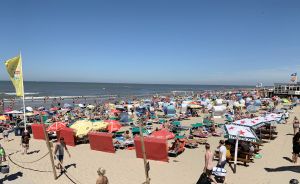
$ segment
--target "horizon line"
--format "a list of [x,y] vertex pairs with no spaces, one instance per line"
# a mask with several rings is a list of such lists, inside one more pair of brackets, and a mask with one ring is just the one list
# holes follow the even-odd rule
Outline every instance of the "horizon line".
[[[192,83],[183,84],[179,83],[181,84],[164,83],[147,83],[131,82],[127,83],[121,82],[89,82],[83,81],[85,82],[75,81],[34,81],[28,80],[23,82],[39,82],[56,83],[82,83],[99,84],[125,84],[142,85],[187,85],[185,86],[192,85],[199,86],[203,85],[212,86],[240,86],[255,87],[255,85],[243,84],[190,84]],[[0,80],[0,82],[12,82],[9,80]]]

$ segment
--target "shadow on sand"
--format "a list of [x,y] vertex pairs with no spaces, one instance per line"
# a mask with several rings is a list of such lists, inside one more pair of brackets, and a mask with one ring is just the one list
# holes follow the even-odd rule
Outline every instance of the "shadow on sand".
[[17,173],[5,176],[3,179],[0,179],[0,183],[3,183],[5,181],[13,181],[21,177],[23,177],[23,173],[21,172],[17,172]]
[[300,166],[281,166],[283,167],[273,168],[266,168],[264,169],[268,172],[283,172],[288,171],[298,173],[300,173]]

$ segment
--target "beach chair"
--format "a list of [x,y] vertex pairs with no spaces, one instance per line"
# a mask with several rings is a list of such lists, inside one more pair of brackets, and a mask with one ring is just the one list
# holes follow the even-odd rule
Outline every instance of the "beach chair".
[[179,139],[179,145],[177,149],[176,146],[178,145],[173,144],[171,148],[170,146],[168,153],[170,157],[176,157],[185,151],[185,144],[186,144],[185,140],[181,139]]

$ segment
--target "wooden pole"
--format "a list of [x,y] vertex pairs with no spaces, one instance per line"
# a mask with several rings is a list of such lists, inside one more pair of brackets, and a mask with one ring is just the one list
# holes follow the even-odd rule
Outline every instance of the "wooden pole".
[[239,133],[236,138],[235,152],[234,159],[234,174],[236,174],[236,170],[238,169],[236,169],[237,163],[238,151],[239,137]]
[[149,165],[147,161],[145,150],[144,138],[142,129],[143,127],[143,120],[141,117],[139,126],[140,130],[141,146],[143,155],[144,165],[146,180],[147,181],[143,184],[150,184],[150,180],[148,170],[149,172]]
[[43,122],[42,113],[40,113],[41,123],[43,127],[43,132],[46,140],[46,144],[48,149],[51,163],[54,177],[55,180],[57,180],[57,175],[55,166],[54,162],[53,155],[51,147],[49,140],[49,138],[44,125]]

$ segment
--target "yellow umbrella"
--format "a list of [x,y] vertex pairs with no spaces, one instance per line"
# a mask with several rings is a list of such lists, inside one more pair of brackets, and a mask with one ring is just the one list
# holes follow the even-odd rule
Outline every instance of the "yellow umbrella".
[[9,119],[7,116],[3,115],[1,117],[0,115],[0,120],[4,121]]
[[74,123],[74,124],[69,127],[73,129],[76,131],[76,136],[80,138],[84,137],[85,136],[91,131],[92,131],[93,126],[92,122],[91,122],[87,120],[80,120],[82,121],[78,121]]
[[102,130],[107,128],[108,124],[107,122],[99,121],[93,123],[93,127],[92,130],[95,131]]

